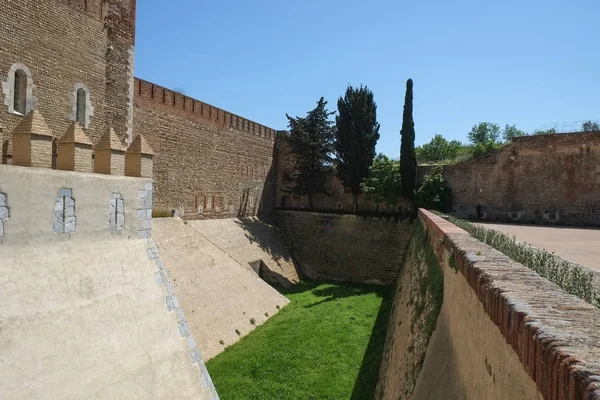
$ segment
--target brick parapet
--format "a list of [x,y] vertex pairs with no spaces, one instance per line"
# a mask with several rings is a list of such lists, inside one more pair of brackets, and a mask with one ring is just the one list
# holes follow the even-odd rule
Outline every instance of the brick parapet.
[[546,399],[600,399],[600,310],[575,296],[569,294],[531,270],[475,239],[466,232],[440,217],[421,209],[418,214],[429,230],[431,244],[441,260],[448,252],[454,259],[454,263],[477,295],[488,315],[517,354],[527,372]]
[[200,101],[163,87],[135,77],[135,90],[134,101],[136,106],[152,109],[165,112],[197,122],[209,122],[218,126],[233,129],[253,135],[264,140],[275,142],[276,130],[270,128],[222,109]]

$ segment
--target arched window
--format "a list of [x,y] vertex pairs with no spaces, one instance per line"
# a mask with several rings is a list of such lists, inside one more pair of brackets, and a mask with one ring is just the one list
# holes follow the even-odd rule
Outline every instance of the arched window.
[[37,101],[35,94],[36,89],[31,72],[26,65],[19,63],[14,63],[9,69],[5,80],[1,82],[1,91],[4,95],[4,103],[7,107],[8,112],[12,114],[25,115],[35,108]]
[[87,94],[84,88],[78,88],[76,95],[76,120],[81,126],[85,127],[86,116],[86,112]]
[[25,71],[21,69],[16,69],[14,77],[14,87],[13,102],[14,100],[13,108],[14,112],[24,115],[26,114],[27,94],[27,75]]
[[82,83],[77,83],[74,87],[73,91],[71,94],[72,107],[69,120],[77,122],[83,129],[88,129],[94,112],[94,108],[91,103],[90,95],[90,91],[87,86]]

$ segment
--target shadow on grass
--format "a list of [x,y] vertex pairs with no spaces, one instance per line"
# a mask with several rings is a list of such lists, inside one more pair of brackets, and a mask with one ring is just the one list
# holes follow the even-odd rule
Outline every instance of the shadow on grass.
[[392,304],[393,285],[389,286],[346,284],[333,283],[337,285],[320,289],[316,288],[326,282],[304,281],[290,288],[277,287],[278,291],[283,294],[299,293],[309,291],[323,299],[303,307],[310,308],[320,304],[338,299],[362,295],[375,292],[382,300],[370,337],[352,393],[351,400],[369,400],[374,398],[380,366],[382,360],[388,325]]

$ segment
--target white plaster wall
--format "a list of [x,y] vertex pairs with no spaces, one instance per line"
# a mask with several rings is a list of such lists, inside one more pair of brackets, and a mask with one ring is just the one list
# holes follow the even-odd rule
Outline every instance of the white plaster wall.
[[[136,214],[138,208],[146,209],[151,183],[146,179],[0,165],[0,192],[6,194],[5,202],[11,212],[4,221],[4,239],[0,246],[0,295],[2,299],[0,310],[0,399],[124,399],[218,399],[178,301],[151,239],[138,239],[138,229],[144,229]],[[60,188],[72,188],[78,229],[71,235],[54,233],[52,224],[56,197]],[[116,235],[109,230],[109,214],[111,195],[116,191],[125,199],[125,227],[122,234]]]

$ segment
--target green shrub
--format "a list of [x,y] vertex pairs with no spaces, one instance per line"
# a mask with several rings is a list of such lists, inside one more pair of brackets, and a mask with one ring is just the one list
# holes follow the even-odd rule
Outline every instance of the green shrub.
[[172,217],[172,215],[171,211],[167,210],[153,210],[152,212],[152,216],[153,218],[157,218]]
[[596,307],[600,307],[600,291],[594,287],[592,272],[580,266],[542,250],[534,248],[524,243],[518,242],[514,236],[511,237],[505,233],[483,227],[461,219],[449,217],[449,221],[463,229],[482,242],[498,250],[514,260],[531,269],[543,277],[558,285],[564,290],[583,299]]
[[415,197],[418,207],[446,212],[451,210],[452,202],[452,193],[450,188],[446,184],[443,173],[443,167],[437,166],[431,170],[430,174],[425,177],[424,182],[417,192]]

